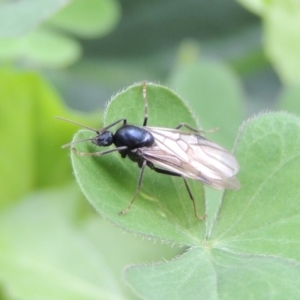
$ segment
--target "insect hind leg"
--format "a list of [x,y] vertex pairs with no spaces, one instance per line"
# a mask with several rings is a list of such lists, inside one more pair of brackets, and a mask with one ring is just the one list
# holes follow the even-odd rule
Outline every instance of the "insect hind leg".
[[203,134],[207,133],[211,133],[219,130],[219,128],[218,127],[208,130],[206,130],[196,129],[192,127],[185,123],[181,123],[176,127],[174,128],[177,129],[182,129],[180,128],[184,127],[195,133]]
[[201,216],[198,215],[196,205],[195,200],[192,194],[186,179],[185,177],[178,173],[162,169],[156,167],[151,163],[146,164],[153,170],[158,173],[172,176],[181,177],[183,180],[188,193],[191,201],[192,201],[193,205],[194,212],[195,216],[198,220],[202,220],[205,219],[206,216],[205,215]]
[[195,217],[199,220],[204,220],[206,217],[206,215],[200,216],[199,217],[197,212],[195,200],[192,194],[186,179],[185,177],[181,176],[184,181],[185,185],[191,200],[193,204],[194,211]]
[[144,81],[142,85],[142,92],[145,106],[144,107],[144,117],[143,126],[146,126],[147,125],[148,117],[148,108],[147,91],[147,85],[145,81]]

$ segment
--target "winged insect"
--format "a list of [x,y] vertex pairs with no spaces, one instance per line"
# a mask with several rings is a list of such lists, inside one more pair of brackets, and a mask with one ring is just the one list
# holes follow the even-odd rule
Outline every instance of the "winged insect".
[[[186,188],[193,205],[195,216],[201,220],[204,216],[198,216],[195,201],[187,181],[187,178],[199,181],[215,189],[239,189],[240,185],[235,176],[239,170],[239,165],[234,155],[217,144],[205,138],[202,130],[195,129],[184,123],[180,123],[176,128],[151,127],[147,126],[148,118],[148,111],[147,88],[146,82],[142,83],[142,94],[144,101],[144,118],[142,127],[128,124],[126,118],[122,118],[99,130],[91,128],[73,121],[58,117],[60,119],[75,124],[92,131],[96,134],[94,137],[69,143],[62,147],[71,147],[76,154],[82,156],[101,156],[118,151],[123,159],[127,157],[138,165],[141,170],[138,180],[137,188],[133,197],[129,204],[120,214],[124,214],[128,212],[138,195],[141,188],[145,168],[148,167],[154,171],[161,174],[180,177],[183,179]],[[85,141],[90,141],[94,144],[100,147],[105,147],[113,145],[114,143],[115,147],[105,151],[93,152],[79,152],[73,145]],[[109,129],[121,123],[121,125],[114,133]],[[183,131],[182,128],[186,128],[189,131]]]

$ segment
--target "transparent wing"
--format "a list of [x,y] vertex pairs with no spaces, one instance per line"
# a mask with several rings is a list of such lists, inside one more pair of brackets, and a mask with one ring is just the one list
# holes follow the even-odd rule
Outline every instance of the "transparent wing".
[[217,189],[227,188],[230,189],[239,189],[240,185],[235,176],[239,170],[239,164],[232,154],[220,146],[212,142],[197,134],[185,132],[180,130],[154,127],[145,127],[154,137],[156,142],[154,146],[141,148],[139,150],[140,154],[147,160],[158,166],[171,171],[181,174],[186,177],[201,181],[210,186]]

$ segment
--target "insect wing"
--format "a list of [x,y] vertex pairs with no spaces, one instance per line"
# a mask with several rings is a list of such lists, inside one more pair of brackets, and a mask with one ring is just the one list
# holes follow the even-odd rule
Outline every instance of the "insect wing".
[[147,160],[163,168],[180,174],[186,177],[201,181],[217,189],[227,188],[232,189],[237,189],[241,186],[238,181],[234,176],[238,172],[239,168],[238,162],[232,154],[220,146],[204,138],[203,136],[192,133],[185,132],[180,130],[154,127],[145,127],[154,137],[156,142],[154,146],[150,147],[140,148],[141,155]]

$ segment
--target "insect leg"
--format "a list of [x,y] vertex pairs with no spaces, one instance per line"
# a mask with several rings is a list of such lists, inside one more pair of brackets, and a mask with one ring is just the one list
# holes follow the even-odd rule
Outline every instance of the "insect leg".
[[100,130],[95,129],[88,126],[82,124],[78,122],[67,119],[62,117],[56,116],[54,117],[60,120],[74,124],[80,126],[84,128],[95,132],[98,133],[102,131],[104,131],[112,127],[120,122],[123,122],[123,125],[127,123],[127,119],[124,118],[117,121]]
[[133,203],[138,195],[140,191],[142,180],[145,168],[147,164],[147,162],[148,161],[144,160],[141,167],[141,170],[136,191],[135,194],[128,207],[119,213],[119,215],[123,215],[127,213],[130,209]]
[[167,175],[181,177],[183,180],[185,184],[185,186],[188,192],[190,198],[193,204],[194,212],[195,216],[198,220],[202,220],[207,216],[198,216],[196,206],[195,200],[192,194],[188,184],[186,178],[181,175],[181,174],[174,172],[158,168],[151,164],[150,166],[148,163],[148,165],[150,168],[158,173]]
[[183,179],[187,190],[189,194],[191,200],[193,204],[194,212],[195,216],[198,220],[202,220],[205,219],[206,216],[205,215],[201,216],[198,216],[197,212],[196,205],[195,201],[190,189],[186,180],[185,177],[181,176]]
[[143,97],[145,105],[144,117],[143,126],[146,126],[147,125],[148,117],[148,108],[147,93],[146,82],[144,81],[142,85],[143,93]]
[[202,130],[196,129],[190,126],[185,123],[181,123],[174,129],[179,129],[183,127],[185,127],[191,131],[197,133],[203,134],[204,133],[211,133],[216,131],[220,129],[218,127],[210,130]]
[[104,151],[98,152],[83,152],[79,151],[75,148],[72,148],[72,151],[76,154],[80,156],[100,156],[111,153],[117,151],[126,150],[127,148],[127,146],[123,146],[121,147],[115,148]]
[[121,119],[120,119],[105,127],[100,130],[100,132],[103,132],[107,130],[112,127],[121,122],[123,122],[123,126],[124,125],[127,123],[127,119],[123,118]]

